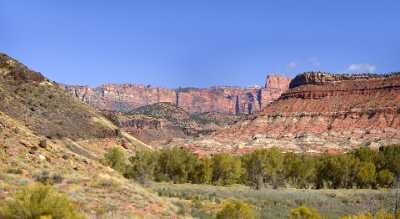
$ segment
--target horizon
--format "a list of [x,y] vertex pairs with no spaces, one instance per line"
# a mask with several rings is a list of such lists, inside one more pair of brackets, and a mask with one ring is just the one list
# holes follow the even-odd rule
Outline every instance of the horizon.
[[358,1],[338,1],[327,3],[321,3],[317,1],[297,2],[289,1],[275,2],[254,1],[250,3],[221,1],[215,2],[188,3],[181,1],[164,2],[160,1],[138,2],[121,1],[117,4],[92,1],[81,2],[75,1],[61,1],[56,3],[44,0],[39,3],[18,1],[0,3],[0,24],[6,31],[0,35],[0,50],[53,80],[67,85],[85,85],[96,87],[105,84],[138,84],[169,88],[188,87],[203,88],[219,86],[247,87],[256,85],[263,86],[268,72],[278,73],[292,78],[304,72],[315,71],[338,73],[351,73],[360,72],[371,73],[400,71],[400,30],[395,28],[400,17],[397,12],[400,8],[400,3],[393,1],[372,2]]

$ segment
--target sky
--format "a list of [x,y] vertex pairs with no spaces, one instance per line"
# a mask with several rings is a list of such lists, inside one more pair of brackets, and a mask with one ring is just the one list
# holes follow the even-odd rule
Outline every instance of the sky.
[[168,87],[206,87],[218,85],[244,86],[263,85],[267,74],[278,73],[292,77],[306,71],[326,71],[340,73],[369,72],[379,73],[400,71],[400,0],[392,0],[248,0],[244,1],[226,0],[147,0],[143,1],[129,0],[106,1],[102,0],[24,0],[0,0],[0,52],[4,52],[51,79],[63,83],[95,86],[105,83],[132,83]]

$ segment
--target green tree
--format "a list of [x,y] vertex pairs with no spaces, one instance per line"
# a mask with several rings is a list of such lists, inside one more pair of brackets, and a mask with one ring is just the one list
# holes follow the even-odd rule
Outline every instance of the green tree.
[[137,151],[135,155],[129,158],[130,163],[127,167],[125,175],[128,178],[133,178],[139,182],[143,184],[149,181],[154,179],[155,171],[156,166],[158,161],[158,154],[159,153],[146,150],[140,150],[142,151]]
[[232,156],[228,154],[217,154],[212,157],[212,168],[213,166],[212,181],[213,183],[219,185],[229,185],[233,184],[238,183],[240,178],[242,174],[241,160],[239,158]]
[[194,183],[201,184],[210,184],[212,179],[213,170],[212,163],[211,159],[206,157],[207,158],[198,159],[195,165],[195,168],[193,172],[191,177],[191,181]]
[[283,154],[280,150],[276,148],[268,149],[257,150],[242,157],[243,165],[245,169],[245,175],[244,173],[246,183],[255,188],[258,189],[262,188],[267,182],[277,188],[282,181],[283,177]]
[[381,187],[383,187],[388,188],[392,186],[394,181],[394,174],[390,171],[386,169],[379,171],[377,175],[377,184]]
[[359,162],[360,161],[350,154],[345,154],[341,155],[323,155],[318,163],[316,182],[316,188],[322,188],[325,182],[330,188],[338,189],[336,188],[347,188],[352,187],[354,180],[355,182],[356,168]]
[[378,153],[377,151],[372,149],[368,147],[359,147],[361,148],[354,149],[351,153],[362,162],[369,162],[374,163],[377,161],[378,157]]
[[219,219],[254,219],[259,218],[259,214],[252,205],[250,205],[242,201],[235,199],[229,199],[224,201],[222,205],[222,209],[217,213],[216,218]]
[[156,180],[161,181],[172,181],[175,183],[185,183],[190,181],[190,176],[192,176],[195,169],[197,158],[194,154],[190,152],[186,149],[175,147],[171,148],[161,149],[157,165],[155,172],[156,172]]
[[391,171],[396,176],[400,176],[400,145],[393,145],[389,146],[384,146],[379,149],[378,161],[378,165],[377,165],[379,170],[386,169]]
[[39,219],[43,218],[58,219],[81,219],[86,218],[76,211],[76,206],[71,203],[67,196],[54,190],[50,185],[34,184],[25,187],[14,195],[10,200],[1,203],[0,208],[0,218],[15,219]]
[[286,179],[298,188],[307,188],[311,186],[315,179],[316,173],[316,163],[315,158],[308,155],[299,155],[292,153],[287,153],[285,156],[284,166],[285,174]]
[[370,162],[360,162],[357,168],[356,181],[358,187],[362,188],[366,188],[373,185],[375,183],[376,179],[376,169],[374,163]]
[[291,210],[289,218],[292,219],[320,219],[322,218],[318,211],[317,210],[313,208],[309,208],[302,206]]
[[114,148],[108,149],[104,155],[104,163],[114,169],[122,173],[126,172],[125,171],[126,164],[126,160],[124,152],[120,149],[115,147]]

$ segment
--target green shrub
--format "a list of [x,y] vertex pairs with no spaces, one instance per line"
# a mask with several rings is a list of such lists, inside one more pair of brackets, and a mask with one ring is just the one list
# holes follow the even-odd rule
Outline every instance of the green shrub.
[[254,219],[259,218],[259,214],[258,213],[253,206],[250,205],[242,201],[235,199],[227,199],[229,200],[225,200],[222,204],[222,208],[217,214],[216,218],[219,219]]
[[126,161],[124,152],[120,149],[115,147],[108,150],[107,151],[104,156],[104,161],[105,165],[109,166],[114,169],[122,173],[126,172],[125,171],[126,164],[125,161]]
[[321,215],[319,213],[316,209],[312,208],[309,208],[302,206],[301,207],[295,208],[290,211],[290,215],[289,218],[294,219],[322,219]]
[[57,192],[51,186],[40,184],[33,184],[25,187],[14,195],[11,199],[6,201],[0,205],[0,218],[11,219],[80,219],[86,218],[77,212],[75,207],[65,195]]

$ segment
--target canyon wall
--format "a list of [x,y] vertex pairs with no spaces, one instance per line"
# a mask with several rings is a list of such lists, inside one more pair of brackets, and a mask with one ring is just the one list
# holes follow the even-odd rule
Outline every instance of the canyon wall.
[[[207,141],[210,145],[235,148],[239,147],[250,148],[279,146],[288,150],[316,152],[344,150],[364,145],[374,147],[395,143],[400,143],[400,74],[396,73],[384,75],[339,75],[317,72],[309,72],[297,76],[290,82],[290,89],[281,95],[279,99],[275,101],[251,119],[237,124],[229,128],[217,132],[212,137],[208,137]],[[202,147],[209,147],[200,139],[191,145]]]
[[101,110],[105,110],[127,112],[139,107],[151,104],[163,102],[173,103],[191,113],[216,112],[235,114],[249,114],[260,111],[272,101],[280,97],[280,95],[289,88],[290,79],[286,77],[278,75],[269,75],[266,79],[266,83],[264,87],[252,87],[246,88],[221,86],[208,88],[187,88],[171,89],[131,84],[106,84],[95,88],[91,88],[87,86],[76,86],[62,85],[62,87],[83,101]]

